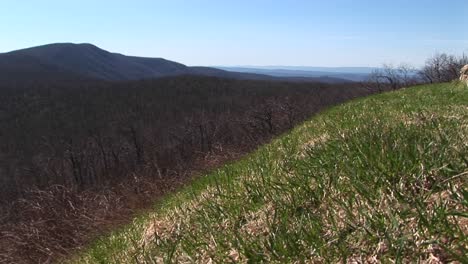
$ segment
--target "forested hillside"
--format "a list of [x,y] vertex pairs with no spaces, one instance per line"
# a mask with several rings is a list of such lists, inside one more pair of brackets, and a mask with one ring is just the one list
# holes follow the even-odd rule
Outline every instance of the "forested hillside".
[[[5,239],[0,240],[1,256],[13,257],[14,262],[42,260],[66,254],[72,249],[82,245],[96,234],[127,219],[136,209],[145,207],[159,197],[185,183],[198,172],[237,158],[289,129],[324,108],[361,96],[374,92],[357,84],[335,84],[246,81],[207,77],[184,76],[142,81],[114,82],[92,81],[67,81],[37,82],[0,84],[0,161],[0,189],[1,207],[0,229]],[[25,251],[30,258],[24,259]]]
[[149,81],[119,83],[87,82],[72,84],[60,83],[29,85],[24,87],[12,86],[0,87],[1,115],[2,119],[0,148],[2,157],[1,172],[2,201],[17,196],[25,187],[58,184],[73,186],[80,189],[118,180],[128,173],[137,170],[145,170],[144,174],[170,174],[175,170],[183,170],[190,167],[195,157],[229,148],[236,151],[255,146],[288,128],[326,106],[369,93],[366,89],[349,86],[335,86],[320,84],[298,84],[231,80],[199,77],[181,77]]

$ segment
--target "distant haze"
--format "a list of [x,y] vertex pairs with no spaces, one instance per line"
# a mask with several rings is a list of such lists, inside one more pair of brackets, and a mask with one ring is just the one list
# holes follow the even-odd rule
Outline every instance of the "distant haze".
[[242,69],[252,69],[275,70],[280,70],[303,71],[307,71],[328,72],[351,73],[370,73],[378,67],[324,67],[302,66],[279,66],[281,65],[275,66],[250,66],[214,66],[218,68]]
[[364,0],[353,1],[349,0],[320,1],[300,0],[282,1],[260,0],[242,0],[230,1],[208,0],[137,0],[133,1],[107,0],[98,1],[92,0],[70,1],[57,0],[25,1],[6,0],[1,3],[0,12],[1,52],[59,42],[92,43],[107,50],[144,57],[160,57],[192,66],[233,65],[262,65],[361,66],[379,67],[382,63],[396,63],[404,62],[419,66],[430,56],[437,52],[444,52],[456,54],[468,53],[468,37],[466,26],[466,16],[468,9],[468,0],[404,0],[386,1]]
[[318,67],[296,66],[243,66],[235,67],[217,66],[217,68],[228,71],[259,74],[280,77],[305,77],[314,78],[327,77],[343,79],[353,81],[364,81],[368,80],[369,74],[379,68],[371,67]]

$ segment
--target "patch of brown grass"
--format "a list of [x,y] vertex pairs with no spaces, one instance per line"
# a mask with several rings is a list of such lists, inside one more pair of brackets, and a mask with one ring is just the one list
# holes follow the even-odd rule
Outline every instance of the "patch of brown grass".
[[[153,177],[143,176],[135,174],[126,181],[116,185],[83,191],[79,191],[63,186],[55,185],[43,190],[33,189],[24,192],[24,196],[7,206],[0,206],[0,263],[49,263],[58,261],[78,251],[97,237],[127,223],[136,215],[148,208],[163,195],[176,190],[193,177],[203,171],[211,169],[220,165],[227,161],[237,159],[244,152],[226,148],[222,153],[201,154],[193,163],[191,170]],[[158,230],[158,225],[154,225],[152,230],[148,229],[148,239]]]
[[151,198],[162,194],[161,188],[156,188],[156,184],[138,183],[139,190],[144,190],[144,194],[130,193],[125,186],[135,186],[133,181],[116,187],[96,192],[92,191],[79,192],[63,186],[56,185],[44,190],[33,189],[26,192],[24,197],[14,202],[8,210],[8,215],[0,224],[0,263],[49,263],[68,254],[72,251],[80,248],[97,235],[125,222],[139,209],[147,205]]

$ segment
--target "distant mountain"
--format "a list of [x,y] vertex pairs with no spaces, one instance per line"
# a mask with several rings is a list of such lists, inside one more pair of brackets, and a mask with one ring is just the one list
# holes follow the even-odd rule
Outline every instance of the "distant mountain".
[[283,66],[243,67],[225,67],[221,66],[217,68],[229,71],[260,74],[278,77],[300,77],[319,78],[323,79],[327,78],[334,78],[343,79],[351,81],[363,81],[367,80],[370,73],[379,68],[365,67],[307,67]]
[[248,80],[262,80],[279,81],[302,82],[312,82],[335,83],[345,83],[350,81],[345,79],[339,78],[335,78],[326,76],[322,77],[293,76],[275,76],[271,75],[252,72],[232,71],[215,68],[205,67],[191,67],[191,73],[195,75],[213,76],[224,78],[230,78]]
[[151,58],[128,56],[117,53],[112,53],[90,44],[57,43],[18,50],[0,54],[0,81],[37,80],[60,80],[91,79],[115,81],[147,79],[181,75],[198,75],[237,79],[283,81],[317,82],[336,83],[348,82],[346,80],[333,76],[322,77],[318,76],[287,75],[283,76],[246,71],[239,72],[207,67],[189,67],[183,64],[161,58]]
[[14,51],[6,54],[0,55],[0,62],[11,58],[22,57],[25,61],[28,57],[31,61],[41,62],[39,65],[35,63],[30,68],[36,67],[37,73],[47,69],[61,71],[76,75],[97,79],[112,80],[132,80],[139,79],[154,78],[171,75],[186,74],[190,71],[185,65],[159,58],[144,58],[127,56],[120,54],[109,52],[90,44],[82,44],[58,43]]
[[273,70],[281,70],[281,69],[285,70],[300,71],[325,72],[348,73],[370,73],[375,70],[380,68],[376,67],[357,67],[359,66],[351,67],[325,67],[303,66],[285,66],[287,65],[282,66],[278,65],[279,66],[229,66],[231,67],[225,66],[216,66],[216,68],[241,68],[239,69],[246,68],[254,69]]

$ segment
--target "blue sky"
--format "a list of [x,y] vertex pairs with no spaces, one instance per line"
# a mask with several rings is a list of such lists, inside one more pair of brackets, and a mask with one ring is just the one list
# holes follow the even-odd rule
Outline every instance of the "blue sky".
[[106,50],[137,56],[162,57],[190,65],[273,65],[306,66],[377,66],[383,63],[395,63],[404,62],[419,66],[428,57],[437,52],[445,52],[459,54],[468,53],[468,0],[394,0],[390,1],[372,0],[331,0],[325,1],[303,0],[165,0],[108,0],[1,0],[0,5],[0,53],[27,47],[56,42],[92,43]]

